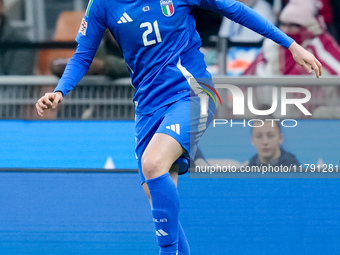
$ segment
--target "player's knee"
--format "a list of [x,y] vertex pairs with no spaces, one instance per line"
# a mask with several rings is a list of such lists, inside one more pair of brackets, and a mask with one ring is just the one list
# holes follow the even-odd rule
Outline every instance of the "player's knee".
[[162,160],[155,157],[151,157],[145,156],[147,157],[142,157],[142,171],[146,179],[150,179],[155,178],[167,172],[168,170],[163,168],[165,167],[163,166],[162,165]]

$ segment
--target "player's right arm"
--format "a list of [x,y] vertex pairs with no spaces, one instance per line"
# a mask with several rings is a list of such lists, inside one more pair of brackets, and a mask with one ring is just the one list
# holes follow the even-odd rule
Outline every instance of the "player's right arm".
[[85,74],[89,68],[96,52],[97,51],[80,44],[78,44],[77,50],[66,66],[65,70],[62,76],[53,92],[47,93],[38,100],[36,104],[36,108],[39,115],[43,117],[43,112],[50,109],[55,109],[66,95],[70,91],[74,88]]
[[62,76],[53,92],[47,93],[38,100],[36,107],[38,114],[42,117],[44,111],[52,108],[55,109],[62,100],[62,98],[78,84],[89,68],[95,55],[105,31],[106,25],[104,21],[103,9],[101,7],[100,0],[90,0],[89,4],[84,17],[81,23],[79,31],[76,40],[78,44],[76,51],[68,63]]

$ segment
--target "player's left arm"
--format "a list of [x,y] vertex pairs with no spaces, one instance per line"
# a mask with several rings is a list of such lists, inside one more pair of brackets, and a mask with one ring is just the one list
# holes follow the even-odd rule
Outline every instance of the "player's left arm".
[[290,46],[288,49],[290,50],[295,61],[304,68],[307,72],[312,73],[313,69],[314,70],[317,77],[318,77],[322,75],[322,65],[316,58],[313,54],[306,50],[294,41]]
[[290,50],[296,62],[305,68],[310,73],[313,69],[317,77],[321,76],[322,70],[322,65],[312,54],[299,45],[291,38],[284,33],[277,27],[255,11],[242,3],[234,0],[187,0],[198,5],[202,8],[210,10],[218,13],[256,32]]

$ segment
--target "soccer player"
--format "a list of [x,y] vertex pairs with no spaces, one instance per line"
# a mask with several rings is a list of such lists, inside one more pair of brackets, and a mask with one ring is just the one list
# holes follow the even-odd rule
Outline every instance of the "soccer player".
[[121,48],[132,79],[132,83],[136,90],[133,100],[135,104],[136,120],[135,130],[138,167],[145,192],[151,200],[153,219],[161,255],[189,254],[189,246],[179,221],[179,199],[176,186],[178,175],[187,172],[189,157],[194,157],[198,140],[212,119],[215,108],[212,98],[205,94],[209,87],[190,86],[188,81],[190,77],[201,78],[211,78],[206,68],[203,55],[199,50],[201,44],[192,13],[193,8],[199,7],[217,12],[273,40],[291,51],[296,61],[310,72],[315,71],[317,78],[321,75],[321,65],[318,60],[264,18],[240,2],[232,0],[165,0],[148,2],[141,0],[128,1],[108,0],[90,0],[76,39],[78,43],[76,52],[68,64],[63,75],[54,91],[41,97],[36,104],[37,110],[40,115],[50,108],[56,108],[69,91],[73,89],[86,72],[91,63],[106,28],[109,29]]

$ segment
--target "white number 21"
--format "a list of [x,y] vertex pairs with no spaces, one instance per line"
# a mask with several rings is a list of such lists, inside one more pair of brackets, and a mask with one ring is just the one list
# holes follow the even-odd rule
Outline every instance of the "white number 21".
[[143,40],[144,46],[148,46],[151,45],[156,44],[156,40],[148,40],[147,37],[150,33],[151,34],[154,30],[156,37],[158,43],[162,42],[162,39],[159,30],[157,21],[158,20],[154,21],[153,26],[152,25],[150,22],[145,22],[140,25],[140,29],[141,28],[147,27],[147,29],[143,34]]

